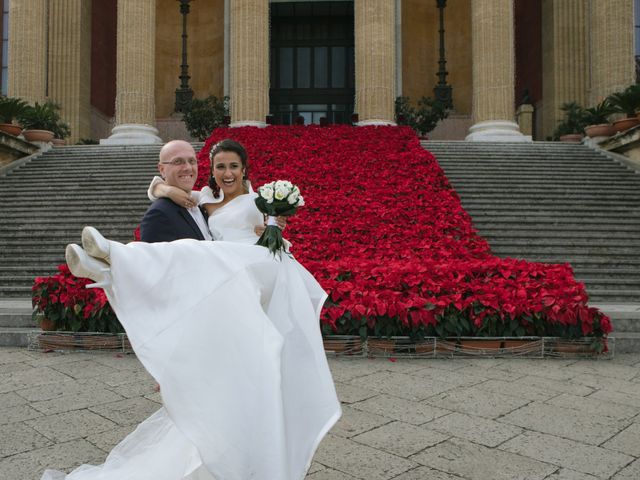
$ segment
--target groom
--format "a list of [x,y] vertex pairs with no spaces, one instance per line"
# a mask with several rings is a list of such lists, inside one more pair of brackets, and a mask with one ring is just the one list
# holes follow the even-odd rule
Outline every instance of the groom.
[[[188,238],[199,240],[212,240],[205,216],[198,206],[191,206],[192,204],[179,205],[167,198],[160,198],[153,202],[145,214],[140,225],[141,240],[145,242],[166,242]],[[174,140],[165,144],[160,151],[158,169],[166,184],[179,188],[187,193],[191,192],[197,179],[198,167],[195,151],[189,142],[181,140]]]

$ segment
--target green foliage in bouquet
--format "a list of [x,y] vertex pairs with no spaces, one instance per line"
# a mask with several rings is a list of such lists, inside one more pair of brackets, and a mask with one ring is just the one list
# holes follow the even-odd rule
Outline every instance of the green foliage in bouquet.
[[258,195],[255,200],[256,205],[259,211],[271,218],[266,228],[256,244],[267,247],[271,253],[280,255],[285,248],[282,232],[278,226],[274,224],[276,216],[292,216],[297,210],[297,208],[304,205],[304,200],[297,186],[286,180],[280,180],[260,186],[258,190]]

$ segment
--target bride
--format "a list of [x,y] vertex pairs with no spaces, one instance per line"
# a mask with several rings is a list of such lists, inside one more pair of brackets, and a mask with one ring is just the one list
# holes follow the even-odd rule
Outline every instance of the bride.
[[[214,147],[212,165],[217,193],[207,187],[197,196],[209,213],[208,224],[216,242],[189,239],[157,243],[134,242],[126,245],[107,240],[91,227],[83,229],[83,249],[76,245],[67,246],[67,261],[73,274],[94,279],[103,287],[142,364],[160,385],[163,407],[142,423],[110,452],[103,466],[84,465],[68,474],[47,469],[42,480],[303,480],[320,441],[342,414],[322,345],[318,319],[326,294],[310,273],[289,255],[273,256],[267,248],[254,245],[258,238],[254,230],[263,223],[262,214],[257,210],[250,185],[242,179],[246,171],[246,159]],[[172,194],[170,186],[155,187],[163,195]]]

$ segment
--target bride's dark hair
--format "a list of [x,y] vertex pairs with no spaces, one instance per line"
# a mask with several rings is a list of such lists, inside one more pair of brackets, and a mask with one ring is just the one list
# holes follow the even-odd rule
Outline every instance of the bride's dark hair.
[[210,160],[210,169],[209,186],[212,190],[215,198],[219,197],[220,189],[215,180],[213,173],[213,160],[216,155],[221,152],[232,152],[237,154],[240,158],[244,170],[243,183],[244,187],[248,192],[248,176],[247,153],[244,147],[240,143],[230,139],[224,139],[216,144],[211,148],[209,156]]

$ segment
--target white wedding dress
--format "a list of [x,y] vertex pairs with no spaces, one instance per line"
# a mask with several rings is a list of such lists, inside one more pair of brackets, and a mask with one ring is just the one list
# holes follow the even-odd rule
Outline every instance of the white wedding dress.
[[138,358],[161,387],[163,406],[113,449],[102,466],[83,465],[67,475],[48,469],[42,480],[303,480],[319,442],[340,417],[341,411],[324,352],[319,327],[319,314],[327,295],[310,273],[290,256],[274,257],[266,248],[255,245],[254,225],[262,225],[263,217],[254,205],[254,192],[235,198],[208,218],[216,242],[185,240],[167,243],[111,243],[111,286],[106,289],[110,302],[126,330]]

